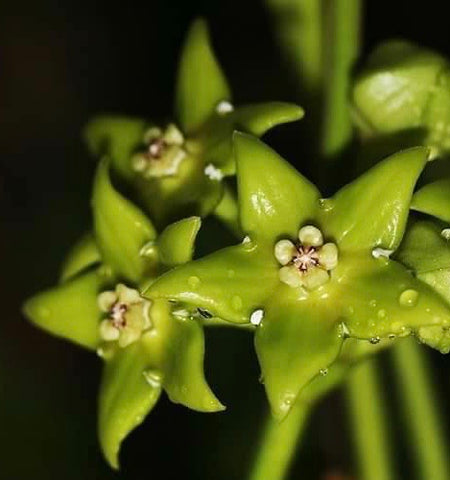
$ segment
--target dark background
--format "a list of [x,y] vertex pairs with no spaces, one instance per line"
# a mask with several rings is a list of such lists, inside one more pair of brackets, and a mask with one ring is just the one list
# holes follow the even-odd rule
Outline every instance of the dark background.
[[[270,21],[261,0],[155,0],[122,2],[75,0],[18,0],[1,3],[0,12],[0,212],[1,305],[0,346],[0,480],[43,479],[161,479],[180,478],[226,480],[243,479],[257,436],[265,404],[250,336],[239,332],[208,333],[208,375],[220,398],[229,407],[228,412],[211,416],[196,414],[162,399],[145,423],[125,441],[122,454],[123,473],[111,472],[101,457],[96,438],[96,396],[101,364],[94,356],[32,328],[20,315],[20,306],[25,297],[55,282],[60,262],[72,242],[89,227],[89,196],[93,166],[80,140],[80,129],[90,116],[103,110],[160,118],[170,115],[173,80],[180,44],[190,21],[200,13],[209,20],[217,53],[231,83],[237,102],[273,99],[299,101],[296,86],[274,40]],[[437,49],[450,56],[447,12],[443,1],[411,2],[367,1],[364,28],[364,55],[383,38],[404,37]],[[334,394],[315,414],[292,478],[318,479],[331,470],[352,472],[344,405],[340,394]],[[270,137],[271,143],[301,167],[301,129],[298,124]],[[436,384],[442,398],[449,394],[448,366],[438,354],[428,353],[435,365]],[[399,420],[393,430],[397,434],[396,449],[406,471],[409,462],[402,449],[402,426]],[[389,397],[393,386],[387,381]]]

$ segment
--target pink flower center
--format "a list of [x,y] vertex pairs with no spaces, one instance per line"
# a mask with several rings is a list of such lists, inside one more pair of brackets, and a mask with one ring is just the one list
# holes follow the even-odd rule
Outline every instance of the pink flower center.
[[307,246],[297,246],[297,253],[292,260],[294,265],[302,272],[305,272],[309,269],[318,265],[319,263],[319,257],[315,247]]

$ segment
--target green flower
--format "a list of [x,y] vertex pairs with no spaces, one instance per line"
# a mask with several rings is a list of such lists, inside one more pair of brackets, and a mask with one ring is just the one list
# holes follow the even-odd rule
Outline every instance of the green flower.
[[352,92],[352,100],[355,122],[363,136],[369,139],[384,135],[381,142],[385,144],[398,138],[396,145],[415,145],[422,144],[430,147],[432,156],[448,154],[450,147],[450,65],[447,59],[432,51],[404,41],[390,41],[382,44],[374,51],[356,78]]
[[213,211],[221,201],[224,187],[222,179],[235,173],[231,144],[232,132],[237,128],[261,136],[268,130],[279,124],[300,119],[304,111],[296,105],[278,102],[245,105],[236,107],[231,102],[230,89],[212,50],[205,21],[197,20],[190,29],[181,56],[176,84],[174,120],[164,125],[156,125],[143,119],[117,116],[101,116],[92,120],[86,127],[85,136],[90,150],[97,156],[107,155],[111,157],[112,166],[119,177],[127,183],[159,227],[166,224],[168,220],[194,214],[204,216]]
[[323,199],[315,187],[273,151],[253,137],[238,133],[235,138],[235,153],[237,162],[240,218],[243,231],[248,235],[241,243],[179,267],[161,276],[145,293],[149,299],[164,298],[206,309],[225,320],[241,324],[252,323],[256,325],[255,343],[269,400],[276,417],[285,416],[303,388],[333,364],[340,352],[344,341],[351,337],[377,344],[382,340],[414,334],[423,326],[450,326],[450,312],[444,301],[426,284],[413,277],[405,267],[388,256],[399,247],[407,221],[409,206],[415,183],[427,160],[427,150],[423,148],[405,150],[381,162],[371,170],[339,191],[331,199]]
[[115,189],[110,180],[108,161],[102,161],[99,165],[94,184],[93,201],[94,235],[85,236],[74,248],[65,264],[60,285],[35,296],[27,301],[24,308],[27,317],[36,325],[50,333],[59,336],[98,353],[105,362],[99,398],[99,437],[105,457],[112,466],[117,468],[120,444],[129,432],[144,420],[164,389],[172,401],[199,411],[211,412],[223,409],[206,382],[203,370],[204,338],[200,317],[195,311],[183,316],[178,315],[179,307],[164,300],[149,301],[140,294],[160,273],[191,259],[196,235],[200,227],[200,219],[196,216],[171,224],[158,235],[146,216]]

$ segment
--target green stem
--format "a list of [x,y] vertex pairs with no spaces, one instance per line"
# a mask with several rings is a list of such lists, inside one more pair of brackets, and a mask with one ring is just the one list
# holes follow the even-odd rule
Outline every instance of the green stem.
[[425,356],[420,347],[412,338],[400,342],[393,350],[393,354],[406,423],[409,433],[408,437],[414,448],[414,456],[419,472],[418,479],[448,480],[450,476],[450,467],[446,440],[441,421],[436,405],[431,376]]
[[350,373],[347,383],[347,394],[354,440],[359,466],[361,480],[392,480],[394,476],[389,453],[389,441],[381,391],[376,360],[372,359],[363,362],[355,367]]
[[261,444],[258,450],[253,466],[249,480],[280,480],[285,479],[292,462],[294,453],[299,442],[306,425],[310,410],[310,404],[303,402],[297,402],[287,417],[280,423],[275,420],[270,416],[267,418]]
[[284,55],[296,77],[297,85],[309,95],[313,94],[319,90],[322,82],[323,70],[322,41],[322,0],[265,0],[274,24],[278,42],[282,48]]
[[359,46],[361,7],[361,0],[324,0],[326,25],[325,31],[329,38],[325,52],[324,94],[322,144],[321,150],[324,157],[333,159],[350,142],[352,134],[352,127],[348,103],[348,95],[350,83],[350,73],[358,54]]

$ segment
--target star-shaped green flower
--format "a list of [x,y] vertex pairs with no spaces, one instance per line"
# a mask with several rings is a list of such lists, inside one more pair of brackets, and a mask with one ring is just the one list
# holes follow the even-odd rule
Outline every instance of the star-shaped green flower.
[[87,125],[85,136],[90,149],[97,157],[106,154],[111,157],[114,170],[129,186],[159,227],[165,225],[170,220],[193,214],[203,216],[214,210],[221,200],[223,193],[223,178],[235,173],[231,144],[232,133],[236,128],[261,136],[268,130],[279,124],[300,119],[304,111],[296,105],[279,102],[252,104],[236,107],[231,102],[230,88],[216,59],[210,43],[207,27],[204,21],[198,19],[191,27],[181,55],[176,86],[174,120],[164,125],[157,125],[140,118],[113,116],[103,116],[96,118]]
[[168,226],[159,236],[146,216],[115,189],[110,180],[108,160],[104,160],[99,165],[94,185],[93,201],[94,235],[87,236],[76,246],[65,265],[61,282],[58,286],[37,295],[26,302],[24,309],[27,316],[33,323],[47,331],[98,353],[105,361],[99,399],[99,437],[105,457],[112,466],[117,468],[120,444],[127,434],[140,423],[155,404],[164,389],[172,401],[199,411],[211,412],[223,409],[206,382],[203,370],[204,338],[199,314],[179,314],[179,307],[164,300],[147,300],[140,295],[140,290],[147,287],[160,273],[191,259],[195,237],[200,227],[200,218],[190,217]]
[[313,185],[273,151],[255,138],[244,134],[235,134],[235,147],[238,177],[239,209],[242,230],[248,235],[241,243],[179,267],[161,276],[144,294],[149,298],[165,298],[203,308],[230,322],[257,324],[255,341],[266,389],[274,414],[281,418],[286,415],[302,389],[335,361],[346,338],[351,337],[377,343],[381,340],[415,333],[422,326],[450,325],[450,312],[444,301],[427,285],[412,276],[405,267],[388,257],[399,246],[407,221],[409,206],[415,183],[427,160],[427,151],[424,147],[405,150],[381,162],[365,174],[340,190],[331,199],[324,199]]

